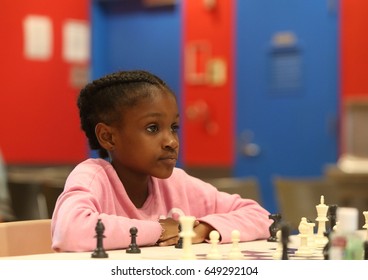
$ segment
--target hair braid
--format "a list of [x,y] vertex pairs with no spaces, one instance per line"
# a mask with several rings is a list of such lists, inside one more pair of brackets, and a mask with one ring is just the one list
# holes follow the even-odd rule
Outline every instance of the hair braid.
[[134,106],[143,98],[146,98],[152,95],[150,88],[153,86],[160,88],[173,94],[165,82],[158,77],[146,71],[140,70],[134,70],[132,71],[120,71],[107,75],[95,80],[88,84],[81,90],[77,103],[79,110],[81,124],[81,128],[85,133],[91,149],[99,151],[99,156],[103,158],[108,157],[108,153],[100,145],[95,134],[95,126],[101,122],[109,124],[119,121],[122,107],[128,108]]

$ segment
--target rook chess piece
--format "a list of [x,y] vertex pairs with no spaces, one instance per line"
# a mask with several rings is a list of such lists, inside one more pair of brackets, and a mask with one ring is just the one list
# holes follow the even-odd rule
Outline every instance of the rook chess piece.
[[103,235],[105,228],[102,222],[101,223],[101,219],[98,219],[95,229],[96,234],[95,237],[96,239],[97,237],[97,244],[96,248],[92,254],[91,257],[94,258],[108,258],[108,254],[105,251],[103,247],[103,238],[105,238],[105,236]]
[[132,253],[134,254],[141,253],[141,251],[138,246],[136,242],[136,240],[138,229],[136,227],[132,227],[131,229],[130,227],[131,244],[130,242],[129,248],[126,251],[126,253]]

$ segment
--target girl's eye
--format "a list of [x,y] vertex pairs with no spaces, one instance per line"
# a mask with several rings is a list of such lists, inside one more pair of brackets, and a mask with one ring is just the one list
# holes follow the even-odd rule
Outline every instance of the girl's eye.
[[147,131],[151,133],[157,132],[158,130],[158,126],[156,125],[151,125],[147,127]]
[[178,132],[180,128],[180,126],[178,125],[173,125],[172,128],[173,133],[174,132]]

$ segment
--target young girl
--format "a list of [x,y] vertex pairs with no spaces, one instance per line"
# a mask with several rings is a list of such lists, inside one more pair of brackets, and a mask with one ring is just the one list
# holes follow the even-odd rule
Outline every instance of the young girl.
[[235,228],[241,232],[241,242],[269,237],[270,214],[253,200],[245,199],[219,191],[211,185],[189,175],[181,169],[175,167],[178,158],[179,144],[179,112],[175,95],[161,79],[145,71],[120,71],[106,76],[94,81],[81,90],[78,102],[80,113],[81,126],[87,137],[91,148],[99,151],[100,159],[88,159],[76,166],[67,179],[64,190],[57,202],[52,220],[52,230],[53,248],[57,251],[92,251],[96,248],[95,227],[99,218],[105,226],[103,245],[106,250],[128,248],[131,240],[129,229],[134,226],[138,229],[137,245],[142,246],[158,245],[163,246],[176,244],[178,240],[178,220],[181,215],[196,216],[193,243],[199,243],[208,239],[210,231],[216,230],[220,233],[222,243],[231,242],[231,233]]

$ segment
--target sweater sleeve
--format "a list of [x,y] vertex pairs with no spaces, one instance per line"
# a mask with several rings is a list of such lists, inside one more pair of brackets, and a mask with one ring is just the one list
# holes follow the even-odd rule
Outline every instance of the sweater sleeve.
[[105,169],[98,167],[92,169],[89,167],[71,173],[67,179],[63,193],[61,194],[56,203],[52,219],[52,246],[55,251],[92,251],[96,248],[97,242],[95,237],[96,233],[95,228],[99,218],[105,227],[103,245],[106,250],[128,248],[131,241],[129,229],[134,226],[138,229],[137,245],[141,246],[154,245],[161,235],[162,228],[157,220],[152,220],[142,219],[136,215],[124,211],[129,211],[129,206],[125,207],[119,203],[128,203],[128,201],[123,200],[116,202],[116,194],[112,191],[113,187],[111,181],[111,177],[106,176]]
[[90,192],[82,187],[74,187],[60,196],[52,220],[52,246],[55,251],[92,251],[96,248],[95,227],[99,218],[105,226],[103,245],[106,250],[128,248],[131,240],[129,230],[133,226],[138,229],[137,245],[142,246],[154,245],[161,235],[161,227],[158,221],[131,219],[127,217],[104,213],[101,211],[99,203]]
[[242,198],[237,194],[230,194],[219,191],[213,186],[194,177],[188,176],[186,179],[186,184],[189,189],[188,194],[189,200],[198,202],[196,211],[194,213],[198,221],[208,223],[221,234],[221,243],[227,243],[231,242],[231,232],[236,229],[240,231],[240,241],[250,241],[260,239],[265,239],[269,237],[269,227],[272,222],[269,218],[270,213],[257,202],[251,199]]

